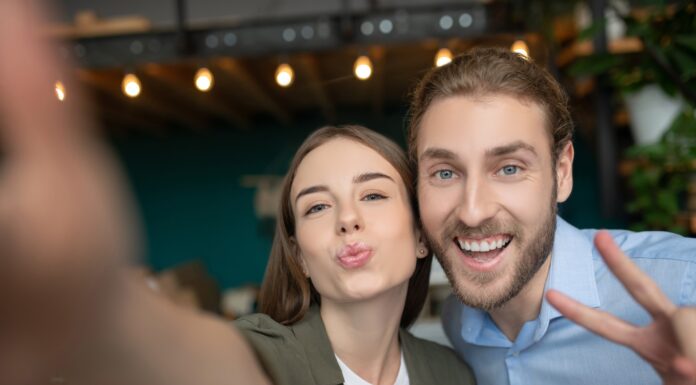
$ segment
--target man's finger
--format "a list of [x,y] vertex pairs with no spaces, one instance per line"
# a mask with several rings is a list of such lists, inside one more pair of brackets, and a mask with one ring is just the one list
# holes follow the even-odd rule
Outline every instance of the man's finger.
[[675,331],[675,334],[680,345],[680,349],[681,353],[691,360],[696,366],[696,307],[685,307],[677,309],[672,319],[672,324]]
[[572,321],[585,328],[602,337],[617,343],[627,346],[634,342],[634,334],[636,327],[608,313],[594,309],[582,304],[555,290],[549,290],[546,295],[547,300],[564,316]]
[[677,308],[653,280],[631,261],[616,244],[609,233],[605,231],[599,231],[595,237],[595,244],[610,270],[619,280],[635,300],[639,303],[654,317],[661,315],[671,315]]
[[696,364],[683,356],[678,356],[680,357],[676,357],[673,363],[673,370],[682,378],[690,384],[696,383]]

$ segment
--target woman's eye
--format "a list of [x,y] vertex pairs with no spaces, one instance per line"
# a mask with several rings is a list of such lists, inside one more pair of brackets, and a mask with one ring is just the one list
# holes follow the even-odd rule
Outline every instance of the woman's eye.
[[387,198],[384,195],[376,193],[370,193],[363,197],[362,200],[366,201],[370,201],[383,199]]
[[453,171],[445,169],[446,170],[440,170],[435,173],[436,176],[440,179],[445,180],[452,179],[454,175]]
[[318,204],[311,206],[305,213],[306,215],[316,213],[324,210],[329,207],[328,206],[327,204]]
[[515,165],[507,165],[505,166],[499,170],[498,174],[507,176],[516,174],[520,171],[520,167]]

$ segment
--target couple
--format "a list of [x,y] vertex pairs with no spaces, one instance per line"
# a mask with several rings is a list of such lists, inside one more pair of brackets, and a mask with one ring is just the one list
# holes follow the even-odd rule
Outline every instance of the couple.
[[[236,322],[253,346],[267,372],[277,384],[474,384],[471,368],[479,384],[637,383],[690,383],[696,380],[696,366],[679,351],[678,334],[688,329],[677,312],[677,306],[696,305],[696,241],[665,233],[597,232],[577,229],[556,216],[556,205],[566,200],[572,191],[572,122],[563,90],[547,72],[518,55],[501,49],[475,49],[428,73],[417,87],[412,101],[409,128],[409,151],[416,170],[413,174],[405,157],[396,145],[380,135],[361,127],[325,127],[312,134],[297,151],[285,180],[272,252],[261,292],[261,314],[245,317]],[[449,339],[467,366],[443,347],[415,338],[405,331],[419,313],[425,297],[431,252],[437,256],[456,292],[446,303],[442,320]],[[598,334],[590,334],[574,321]]]
[[[552,383],[690,383],[696,377],[693,332],[686,306],[695,304],[694,241],[663,233],[594,232],[577,230],[555,216],[556,203],[567,199],[572,186],[572,126],[561,88],[545,71],[513,54],[495,49],[471,52],[428,74],[421,82],[412,101],[409,152],[417,170],[410,169],[402,152],[383,137],[361,128],[326,128],[312,135],[298,152],[286,182],[279,224],[260,305],[268,315],[245,318],[238,323],[273,380],[296,379],[293,383],[360,383],[471,383],[474,378],[481,384]],[[112,158],[89,133],[91,125],[76,88],[68,103],[59,104],[46,89],[68,72],[42,36],[42,11],[33,0],[0,0],[0,52],[13,52],[0,60],[0,130],[2,137],[3,174],[0,183],[0,230],[4,267],[0,271],[0,374],[0,384],[47,383],[53,375],[70,383],[190,384],[195,383],[268,384],[250,349],[236,330],[214,319],[169,304],[127,273],[125,261],[139,253],[136,220]],[[417,317],[427,288],[428,266],[433,252],[441,261],[457,294],[448,302],[443,315],[445,329],[464,364],[449,350],[415,338],[403,330]],[[591,334],[573,321],[619,345]],[[570,294],[577,303],[552,289]]]

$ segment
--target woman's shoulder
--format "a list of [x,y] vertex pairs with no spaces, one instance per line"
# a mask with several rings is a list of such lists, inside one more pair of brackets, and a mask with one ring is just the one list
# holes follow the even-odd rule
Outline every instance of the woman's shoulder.
[[[409,375],[413,372],[419,376],[422,375],[424,380],[428,378],[437,380],[436,383],[441,384],[475,384],[473,372],[469,366],[449,347],[427,340],[414,336],[409,332],[402,329],[400,335],[404,354],[404,358],[407,362],[407,367],[411,368]],[[412,381],[413,384],[417,383]]]
[[276,336],[279,337],[288,337],[292,336],[291,328],[276,321],[267,314],[259,313],[241,316],[232,322],[233,324],[245,334],[258,334],[270,337]]
[[298,384],[314,384],[310,364],[302,341],[298,340],[291,326],[284,325],[274,320],[266,314],[253,314],[238,318],[232,324],[243,334],[246,340],[252,347],[266,372],[275,384],[283,385]]

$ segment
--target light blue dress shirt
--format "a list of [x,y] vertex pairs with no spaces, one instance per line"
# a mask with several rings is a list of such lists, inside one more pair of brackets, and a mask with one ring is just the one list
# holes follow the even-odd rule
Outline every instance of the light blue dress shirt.
[[[486,312],[465,306],[452,295],[445,303],[443,314],[444,330],[455,349],[472,367],[480,385],[602,384],[615,385],[661,384],[660,379],[654,370],[636,354],[629,349],[601,338],[570,322],[544,300],[538,318],[524,324],[516,340],[511,342],[499,329]],[[651,322],[651,317],[627,292],[606,266],[592,242],[597,230],[579,230],[558,217],[550,269],[544,290],[556,289],[589,306],[609,312],[636,325],[644,325]],[[648,232],[636,233],[618,230],[610,232],[618,245],[640,268],[654,279],[671,300],[678,305],[696,305],[696,240],[664,232]]]

